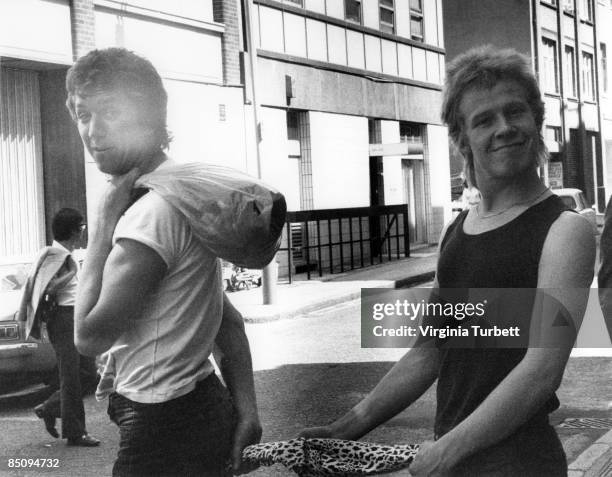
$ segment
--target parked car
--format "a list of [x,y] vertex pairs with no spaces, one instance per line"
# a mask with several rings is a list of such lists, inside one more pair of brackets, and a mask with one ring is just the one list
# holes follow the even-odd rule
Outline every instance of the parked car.
[[0,277],[0,391],[4,391],[26,383],[46,383],[53,379],[56,372],[56,359],[54,351],[48,339],[43,339],[41,343],[32,339],[25,340],[25,323],[17,320],[17,316],[26,275],[22,272],[16,273],[5,269]]
[[586,198],[581,190],[573,188],[560,188],[551,190],[562,199],[566,206],[574,210],[587,219],[592,225],[593,229],[596,234],[598,233],[596,218],[596,212],[592,207],[588,205]]

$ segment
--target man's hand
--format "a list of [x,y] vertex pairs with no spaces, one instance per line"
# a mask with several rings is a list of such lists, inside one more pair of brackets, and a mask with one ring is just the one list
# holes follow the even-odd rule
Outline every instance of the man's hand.
[[232,472],[237,475],[250,472],[258,466],[247,466],[242,463],[242,450],[249,445],[259,443],[262,435],[262,427],[258,418],[245,419],[239,419],[235,428],[234,433],[232,453]]
[[110,232],[114,231],[115,226],[122,215],[132,203],[132,194],[134,182],[140,176],[140,172],[138,168],[134,168],[125,174],[120,176],[113,176],[109,181],[108,185],[100,199],[98,211],[98,217],[99,227]]
[[439,442],[425,441],[420,446],[419,451],[414,460],[408,469],[412,477],[443,477],[450,476],[451,464],[448,460],[448,453],[444,452]]

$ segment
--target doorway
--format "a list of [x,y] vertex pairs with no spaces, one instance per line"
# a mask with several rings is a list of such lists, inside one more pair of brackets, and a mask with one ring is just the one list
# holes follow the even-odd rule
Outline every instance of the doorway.
[[425,192],[423,161],[422,159],[402,159],[402,169],[404,188],[404,200],[408,205],[409,239],[411,245],[426,243],[427,239]]

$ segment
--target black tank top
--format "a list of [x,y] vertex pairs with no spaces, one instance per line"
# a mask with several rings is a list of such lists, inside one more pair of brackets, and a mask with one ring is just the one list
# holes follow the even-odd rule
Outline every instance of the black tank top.
[[[465,234],[462,228],[468,211],[462,212],[448,228],[442,243],[438,265],[437,277],[440,288],[537,288],[538,269],[544,241],[552,224],[567,208],[558,196],[553,195],[531,207],[511,221],[493,230],[475,235]],[[436,437],[442,436],[471,414],[524,357],[527,349],[459,349],[441,348],[437,390],[437,408],[435,424]],[[530,421],[547,419],[547,414],[558,408],[559,402],[554,393]]]

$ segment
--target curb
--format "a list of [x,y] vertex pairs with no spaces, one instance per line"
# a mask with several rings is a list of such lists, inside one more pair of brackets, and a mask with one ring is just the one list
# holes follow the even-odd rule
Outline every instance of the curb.
[[607,476],[612,475],[612,429],[603,436],[593,443],[568,466],[568,477],[590,477]]
[[[252,310],[249,314],[248,304],[241,312],[245,323],[263,323],[293,318],[349,301],[360,298],[361,294],[361,289],[347,292],[296,308],[282,310],[280,306],[276,305],[253,305],[258,307],[265,306],[272,307],[263,313]],[[415,285],[433,280],[436,271],[429,271],[420,274],[389,282],[388,286],[378,286],[374,288],[385,288],[396,289]]]

